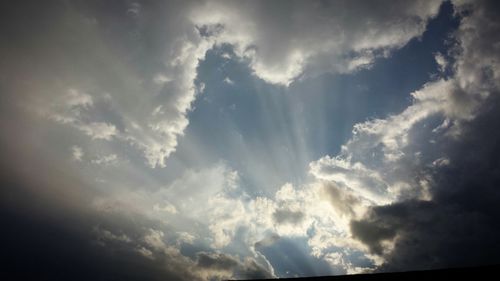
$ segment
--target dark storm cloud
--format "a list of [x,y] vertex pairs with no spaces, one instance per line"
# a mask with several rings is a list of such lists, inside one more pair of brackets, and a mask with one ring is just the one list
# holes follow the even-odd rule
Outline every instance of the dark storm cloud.
[[[27,279],[50,280],[204,280],[217,277],[249,279],[274,277],[272,273],[251,258],[239,259],[229,255],[203,252],[194,245],[192,250],[198,253],[193,260],[182,255],[174,243],[170,243],[176,232],[162,232],[169,231],[169,227],[158,221],[150,219],[127,208],[118,208],[112,205],[104,205],[97,209],[91,207],[96,191],[76,176],[72,177],[68,172],[61,173],[58,168],[35,159],[30,158],[22,172],[16,167],[9,166],[8,159],[1,159],[0,220],[0,239],[3,249],[0,254],[0,275],[8,280],[20,280]],[[36,179],[31,178],[35,171],[40,174]]]
[[[165,266],[165,264],[184,264],[166,256],[152,260],[140,254],[137,250],[140,243],[135,242],[145,235],[148,228],[153,227],[158,224],[138,215],[119,213],[103,213],[91,210],[87,206],[89,197],[85,189],[92,188],[45,164],[33,161],[25,166],[28,171],[35,169],[41,174],[45,174],[50,181],[39,177],[33,181],[30,174],[10,170],[3,159],[2,166],[0,210],[0,240],[2,244],[2,250],[0,254],[0,276],[6,280],[21,280],[26,279],[49,280],[110,280],[114,279],[127,280],[197,280],[198,277],[185,271],[189,264],[174,269]],[[111,233],[120,234],[123,241],[105,241],[95,230],[97,226]],[[45,193],[37,192],[37,189],[43,189]]]
[[273,274],[269,272],[264,268],[256,263],[254,260],[248,259],[242,262],[236,258],[229,255],[224,254],[210,253],[201,252],[197,254],[197,265],[201,268],[210,271],[220,271],[235,272],[235,275],[242,279],[257,279],[272,278]]
[[[464,266],[500,263],[500,247],[498,241],[500,234],[500,210],[498,206],[500,199],[500,128],[499,53],[498,4],[494,1],[474,1],[466,6],[458,6],[457,10],[466,15],[457,34],[461,55],[457,60],[455,77],[459,80],[466,79],[457,95],[466,97],[466,103],[471,104],[470,95],[479,90],[487,92],[488,96],[477,109],[475,119],[460,122],[456,125],[454,137],[446,136],[432,137],[440,154],[447,156],[441,161],[435,161],[432,166],[418,166],[419,171],[430,179],[430,201],[408,200],[384,206],[374,207],[363,219],[351,222],[351,229],[353,236],[363,242],[375,253],[383,254],[382,242],[395,240],[394,250],[383,253],[386,261],[378,270],[386,271]],[[428,142],[431,135],[431,129],[421,125],[420,132],[414,132],[412,137],[415,142]],[[430,150],[421,150],[424,158],[435,151]],[[462,103],[458,102],[456,106],[460,107]],[[420,134],[419,140],[415,134]]]
[[394,206],[382,207],[374,212],[377,219],[392,224],[401,236],[396,245],[395,251],[388,257],[387,265],[382,268],[388,270],[411,267],[416,268],[443,267],[500,263],[500,248],[498,244],[500,212],[497,205],[500,200],[500,137],[498,119],[500,121],[498,91],[488,100],[477,119],[464,127],[464,139],[448,145],[446,149],[451,164],[436,171],[434,177],[435,183],[432,191],[433,201],[429,203],[417,202],[404,202]]
[[381,223],[377,222],[356,221],[352,221],[350,225],[352,234],[354,238],[358,239],[364,243],[369,246],[371,252],[381,255],[383,252],[384,248],[381,242],[388,240],[394,237],[397,231],[393,225],[385,225]]

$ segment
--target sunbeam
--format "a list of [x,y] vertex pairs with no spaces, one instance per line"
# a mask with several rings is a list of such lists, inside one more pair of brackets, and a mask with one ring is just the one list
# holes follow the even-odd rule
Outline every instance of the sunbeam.
[[0,275],[14,276],[8,280],[212,280],[280,278],[414,270],[500,263],[498,240],[500,213],[498,127],[500,76],[498,5],[493,1],[452,0],[380,1],[295,0],[251,1],[198,0],[194,1],[105,1],[52,0],[40,2],[8,1],[2,6],[0,55],[0,119],[1,183],[0,208],[2,252]]

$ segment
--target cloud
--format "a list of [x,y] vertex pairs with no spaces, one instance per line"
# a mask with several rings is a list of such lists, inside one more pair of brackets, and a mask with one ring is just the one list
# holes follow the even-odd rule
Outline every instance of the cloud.
[[498,27],[494,3],[487,1],[455,2],[455,11],[463,16],[455,37],[456,43],[451,76],[430,81],[419,90],[412,93],[413,103],[400,113],[381,119],[375,119],[354,125],[353,136],[342,148],[340,154],[335,157],[326,156],[310,164],[311,174],[318,179],[335,183],[334,196],[339,186],[362,198],[368,199],[369,207],[357,218],[351,218],[349,233],[366,246],[370,252],[382,257],[380,271],[409,270],[487,264],[497,262],[500,258],[492,237],[497,236],[498,229],[493,222],[498,220],[499,214],[494,206],[500,195],[493,187],[498,185],[498,162],[489,160],[498,157],[496,147],[498,121],[500,60],[494,46],[498,46]]
[[164,234],[161,230],[150,229],[149,232],[144,238],[145,243],[149,246],[155,249],[162,249],[166,247],[165,243],[163,242],[163,238]]
[[105,140],[109,141],[119,133],[115,125],[105,122],[101,122],[91,121],[92,118],[90,112],[94,105],[94,99],[90,95],[70,87],[65,95],[63,95],[57,99],[54,103],[49,105],[45,104],[41,109],[36,109],[49,119],[59,123],[69,125],[81,131],[87,135],[93,140]]
[[[338,2],[294,1],[281,4],[254,1],[247,3],[217,1],[211,2],[120,3],[36,4],[29,9],[13,7],[4,29],[12,25],[16,40],[5,42],[6,62],[0,69],[8,104],[2,104],[2,124],[14,129],[0,140],[17,149],[2,161],[3,172],[15,170],[5,181],[5,186],[28,185],[44,191],[30,194],[6,188],[1,200],[8,216],[4,241],[15,241],[21,233],[27,245],[7,244],[13,262],[51,279],[56,271],[71,280],[116,277],[144,279],[203,280],[214,278],[274,277],[273,269],[261,248],[278,243],[278,236],[305,240],[312,257],[325,260],[333,267],[356,272],[384,263],[380,270],[423,268],[497,260],[496,230],[498,193],[491,187],[497,186],[497,139],[496,129],[499,79],[497,30],[493,7],[483,6],[483,1],[456,7],[463,19],[456,35],[457,44],[448,66],[453,75],[434,79],[412,94],[412,104],[400,113],[356,124],[353,135],[337,156],[324,156],[309,165],[312,183],[283,185],[269,194],[249,195],[244,177],[228,164],[218,163],[204,168],[178,167],[186,164],[181,158],[171,173],[181,171],[175,180],[165,182],[162,173],[129,166],[121,176],[138,175],[138,183],[101,185],[69,168],[60,174],[65,162],[43,156],[50,138],[39,140],[40,131],[56,132],[55,138],[83,144],[86,153],[78,146],[72,146],[72,157],[78,161],[95,151],[106,151],[90,162],[106,166],[125,156],[138,157],[149,167],[165,167],[182,139],[194,101],[205,89],[197,80],[197,67],[210,49],[228,45],[233,52],[221,55],[225,60],[240,59],[248,64],[255,76],[269,83],[288,86],[295,81],[325,72],[349,73],[366,68],[423,33],[428,20],[436,15],[440,2],[428,1],[377,3],[349,1],[339,10]],[[55,125],[32,117],[26,108],[35,109]],[[33,211],[12,213],[17,202],[22,202]],[[63,263],[58,265],[44,258],[49,252]],[[61,218],[48,223],[44,218]],[[75,134],[59,128],[69,127]]]
[[163,202],[162,206],[159,204],[157,204],[153,205],[153,210],[158,211],[160,211],[174,214],[178,213],[177,209],[175,206],[168,202]]
[[[66,8],[55,4],[40,8],[38,14],[33,12],[31,32],[46,35],[55,40],[44,40],[37,38],[21,38],[28,44],[13,49],[13,57],[33,56],[32,63],[41,67],[28,67],[9,61],[17,69],[30,69],[15,73],[20,77],[31,77],[46,91],[34,99],[37,110],[44,104],[44,115],[57,122],[75,127],[93,139],[123,142],[142,152],[146,164],[150,167],[166,167],[166,161],[175,150],[189,123],[188,115],[196,98],[203,88],[196,80],[199,61],[204,59],[208,50],[228,44],[234,51],[234,59],[240,59],[247,62],[257,77],[274,84],[288,85],[300,77],[326,72],[346,73],[369,67],[376,58],[386,56],[393,50],[401,47],[424,32],[427,21],[437,14],[441,1],[417,1],[411,4],[393,3],[370,5],[356,1],[347,3],[298,1],[269,4],[261,1],[246,3],[223,1],[177,2],[155,3],[118,2],[104,6],[94,2],[70,5]],[[45,79],[45,74],[36,69],[55,68],[52,79]],[[13,28],[24,31],[25,25],[13,16]],[[104,107],[99,99],[104,94],[110,107]],[[38,24],[49,17],[54,25]],[[63,45],[68,46],[59,52],[52,51]],[[76,64],[83,67],[68,67]],[[336,7],[342,3],[342,10]],[[381,8],[390,5],[391,9]],[[38,45],[36,40],[44,42]]]
[[97,236],[101,239],[105,241],[117,241],[121,242],[128,243],[132,242],[131,238],[126,235],[122,233],[117,235],[108,230],[104,229],[99,229],[101,228],[97,227],[94,229],[96,233],[97,231]]
[[393,239],[396,234],[396,229],[392,226],[385,226],[382,224],[368,223],[365,221],[357,221],[353,220],[355,221],[351,221],[351,231],[354,238],[358,239],[364,243],[369,246],[371,252],[379,255],[383,254],[383,252],[389,250],[381,244],[385,241]]
[[93,101],[92,97],[88,94],[83,92],[81,92],[75,89],[69,89],[67,94],[68,95],[64,96],[64,99],[63,103],[68,106],[71,107],[81,107],[86,108],[93,105]]
[[71,147],[72,157],[73,160],[80,162],[82,161],[82,158],[84,155],[83,149],[80,147],[76,145]]
[[[355,124],[353,130],[353,136],[341,149],[340,154],[334,157],[326,156],[310,163],[310,173],[316,178],[321,180],[332,181],[345,187],[373,204],[378,205],[386,204],[410,197],[415,198],[421,198],[426,197],[426,174],[421,172],[423,166],[432,164],[422,162],[431,160],[422,157],[423,150],[428,149],[433,145],[427,142],[419,143],[418,137],[428,136],[435,138],[442,134],[452,137],[458,137],[461,131],[460,126],[463,122],[474,119],[478,113],[480,104],[485,101],[487,94],[474,92],[468,94],[460,86],[460,77],[447,80],[443,78],[425,84],[423,88],[412,93],[413,103],[399,114],[390,115],[386,118],[369,120],[362,123]],[[440,118],[445,121],[430,133],[421,125]],[[445,157],[437,152],[435,158]]]
[[296,224],[302,221],[304,217],[304,213],[300,211],[294,211],[287,209],[277,209],[273,214],[273,218],[276,223],[281,224]]
[[207,253],[201,252],[197,254],[197,266],[203,269],[204,273],[209,275],[216,276],[221,279],[226,278],[255,279],[263,279],[276,277],[273,274],[257,264],[252,258],[248,258],[243,261],[241,261],[235,257],[225,254]]
[[158,84],[164,84],[168,82],[171,82],[172,81],[171,78],[170,78],[166,76],[161,74],[157,74],[153,79],[154,82]]
[[378,203],[382,203],[387,200],[385,196],[388,186],[377,170],[367,168],[362,162],[356,162],[354,163],[341,157],[332,158],[328,156],[325,156],[316,161],[310,163],[310,172],[316,179],[335,182],[335,184],[340,184],[346,186],[350,190],[352,190],[367,200]]
[[[225,1],[209,1],[191,12],[191,20],[198,26],[210,31],[209,34],[215,36],[219,44],[228,43],[234,46],[236,55],[248,59],[251,67],[257,76],[270,83],[288,85],[305,72],[318,73],[326,71],[341,72],[350,72],[371,65],[376,57],[382,56],[391,50],[403,46],[410,40],[423,34],[428,19],[436,15],[441,1],[417,1],[409,5],[396,2],[366,4],[362,1],[338,2],[305,1],[277,2],[271,5],[261,1],[254,1],[250,3],[233,3]],[[391,9],[382,8],[391,5]],[[342,9],[337,8],[342,4]]]
[[[146,244],[161,245],[157,240],[143,238],[154,237],[150,229],[156,229],[157,223],[132,212],[111,212],[103,213],[90,207],[89,202],[95,195],[91,190],[95,187],[87,185],[85,181],[68,171],[61,173],[60,166],[54,166],[34,157],[25,166],[33,165],[36,169],[21,170],[11,167],[12,173],[4,174],[7,163],[2,159],[2,175],[0,179],[2,186],[9,187],[2,190],[0,210],[2,224],[5,229],[0,234],[0,238],[6,243],[4,249],[0,255],[3,261],[1,266],[2,272],[15,280],[38,278],[47,279],[65,279],[78,280],[119,278],[126,280],[161,280],[165,278],[172,280],[204,280],[199,276],[186,271],[193,263],[186,258],[175,253],[160,254]],[[155,259],[146,258],[139,253],[140,248],[150,252]],[[40,187],[45,193],[39,192]]]
[[362,199],[345,189],[339,187],[333,182],[325,182],[324,185],[324,190],[323,188],[324,193],[330,201],[333,207],[338,212],[343,215],[351,217],[356,217],[357,213],[359,213],[358,209],[362,204]]
[[92,160],[91,163],[99,165],[109,166],[110,165],[116,165],[118,162],[118,158],[116,154],[110,154],[108,155],[104,155]]
[[[209,223],[210,236],[213,240],[212,247],[223,250],[233,249],[253,255],[266,253],[265,248],[270,247],[282,238],[289,237],[304,239],[309,247],[311,257],[321,259],[330,254],[336,253],[345,260],[343,264],[353,272],[359,272],[367,268],[366,262],[374,259],[363,244],[350,237],[349,221],[365,213],[361,211],[366,207],[366,203],[361,200],[352,208],[353,212],[346,211],[347,206],[331,207],[337,202],[329,196],[328,191],[333,197],[342,194],[338,200],[352,196],[348,191],[341,191],[337,194],[332,189],[332,184],[327,182],[315,182],[307,185],[295,186],[286,183],[271,197],[259,196],[253,199],[244,193],[235,196],[230,190],[222,190],[214,196],[209,198],[206,211],[202,211],[202,217],[206,216]],[[362,262],[353,261],[348,256],[354,253],[363,256]],[[259,263],[265,266],[266,260]]]
[[435,56],[435,60],[438,65],[440,73],[444,73],[447,67],[448,63],[445,58],[441,53],[436,53]]
[[[74,3],[65,6],[55,1],[45,6],[8,5],[13,14],[5,21],[10,21],[9,31],[18,34],[46,34],[46,39],[28,35],[18,35],[19,47],[5,49],[12,57],[1,72],[5,74],[9,65],[12,71],[9,87],[16,102],[55,121],[78,129],[94,140],[113,140],[128,144],[142,152],[146,163],[152,167],[165,167],[164,159],[172,153],[177,145],[177,138],[182,135],[188,123],[186,115],[198,90],[194,82],[198,60],[202,59],[211,44],[197,35],[196,28],[184,18],[187,9],[195,3],[187,4],[183,2],[170,3],[135,3],[117,2],[107,5],[101,5],[96,2]],[[33,20],[29,23],[23,22],[17,15],[28,13]],[[163,112],[154,116],[150,113],[160,104],[165,104]],[[30,77],[32,84],[28,87],[22,86],[22,77]],[[14,58],[30,57],[30,64],[16,62]],[[145,50],[145,42],[152,43],[154,50]],[[47,73],[39,69],[50,69]],[[169,40],[157,40],[161,37]],[[24,98],[18,98],[21,92]]]
[[257,249],[261,247],[267,247],[272,245],[277,241],[281,238],[280,237],[278,234],[274,233],[271,234],[265,237],[261,240],[255,243],[254,247]]
[[234,81],[232,80],[228,77],[227,76],[224,80],[225,83],[229,85],[234,85]]
[[100,139],[107,140],[111,140],[113,136],[117,135],[117,130],[115,126],[114,125],[102,122],[91,122],[93,123],[86,124],[76,125],[78,129],[79,129],[92,138],[97,140]]

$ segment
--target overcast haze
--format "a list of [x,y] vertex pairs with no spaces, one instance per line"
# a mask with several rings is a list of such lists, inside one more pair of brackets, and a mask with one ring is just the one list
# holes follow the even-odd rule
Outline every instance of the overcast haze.
[[12,280],[35,278],[42,280],[208,280],[297,277],[427,269],[500,263],[500,87],[500,7],[496,1],[277,1],[60,1],[4,1],[0,6],[0,240],[2,244],[0,274],[12,276]]

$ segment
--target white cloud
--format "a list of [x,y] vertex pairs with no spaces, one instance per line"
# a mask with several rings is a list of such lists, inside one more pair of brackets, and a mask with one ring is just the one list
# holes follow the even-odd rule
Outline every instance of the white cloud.
[[116,154],[108,154],[110,155],[106,155],[98,157],[97,158],[92,160],[91,162],[94,164],[107,166],[116,165],[118,162],[118,158]]
[[388,185],[381,176],[378,171],[367,168],[360,162],[351,163],[351,162],[340,157],[332,158],[326,156],[314,162],[310,163],[310,173],[316,178],[320,180],[332,181],[345,187],[360,195],[371,202],[380,204],[388,202],[385,193],[388,187]]
[[[197,25],[203,27],[216,37],[219,44],[228,43],[233,45],[237,56],[248,59],[252,68],[257,76],[271,83],[288,85],[306,70],[313,72],[333,71],[348,72],[370,65],[375,58],[374,54],[403,46],[411,39],[421,35],[425,29],[426,21],[437,14],[441,1],[414,1],[410,4],[395,2],[368,5],[362,1],[342,2],[342,9],[338,8],[339,2],[303,1],[292,1],[287,3],[287,8],[277,7],[256,0],[248,3],[210,1],[205,4],[192,10],[190,18]],[[385,9],[389,5],[392,9]]]
[[110,140],[119,133],[118,132],[118,131],[114,125],[112,124],[101,122],[92,122],[92,123],[76,125],[76,127],[95,140],[101,139],[104,140]]
[[318,179],[332,181],[354,191],[373,203],[379,205],[393,202],[411,190],[417,198],[427,193],[425,185],[420,185],[424,181],[412,177],[421,178],[425,175],[418,176],[414,175],[418,168],[421,151],[408,151],[409,147],[414,146],[413,139],[419,124],[433,118],[443,118],[448,125],[441,125],[432,132],[446,134],[453,130],[453,136],[458,136],[460,123],[471,119],[475,116],[478,106],[487,95],[474,93],[467,93],[459,86],[461,82],[460,77],[454,77],[447,80],[441,79],[425,84],[421,89],[411,94],[414,103],[399,114],[391,115],[384,119],[375,119],[354,125],[352,138],[343,146],[339,155],[335,157],[325,156],[316,161],[310,163],[310,173]]
[[157,74],[153,79],[153,81],[157,84],[162,84],[172,81],[172,79],[162,74]]
[[[355,125],[352,138],[343,146],[340,153],[336,157],[325,156],[310,164],[310,172],[316,179],[330,182],[347,190],[360,198],[368,199],[368,206],[384,205],[409,199],[428,201],[432,199],[432,189],[435,184],[432,174],[433,169],[439,169],[452,164],[447,156],[439,154],[439,150],[433,146],[435,142],[429,142],[428,135],[447,141],[455,141],[462,137],[461,125],[474,119],[487,98],[499,89],[500,63],[492,43],[487,43],[491,37],[484,34],[494,33],[484,26],[491,27],[482,15],[484,8],[472,1],[466,5],[457,7],[458,11],[474,9],[474,17],[464,17],[456,35],[460,51],[454,55],[455,62],[452,67],[454,73],[449,79],[439,78],[426,84],[419,90],[412,93],[413,103],[399,114],[394,114],[382,119],[369,120]],[[356,246],[354,241],[322,231],[309,240],[310,245],[320,253],[330,245],[350,245],[354,248],[363,246]],[[344,260],[336,254],[328,254],[324,256],[333,264],[343,264]],[[397,234],[393,240],[389,239],[383,247],[386,254],[396,246]],[[447,63],[439,53],[435,58],[443,71]],[[441,124],[433,129],[430,125],[437,120],[443,120]],[[378,264],[384,261],[383,254],[378,259]]]
[[[349,224],[351,219],[357,218],[364,214],[369,202],[364,201],[363,197],[352,192],[346,191],[331,192],[331,184],[324,182],[316,182],[305,186],[295,187],[290,184],[283,185],[273,197],[262,197],[250,198],[244,194],[237,197],[232,196],[228,190],[219,192],[209,199],[200,218],[207,223],[212,241],[211,247],[222,250],[237,244],[241,243],[249,253],[257,254],[258,248],[269,242],[269,233],[273,233],[273,237],[301,237],[306,238],[311,249],[311,254],[321,259],[327,254],[332,252],[332,247],[341,247],[349,250],[341,254],[354,273],[356,266],[349,262],[348,253],[353,251],[366,255],[367,259],[373,260],[377,258],[369,255],[368,250],[363,244],[351,237]],[[351,205],[347,206],[343,200],[356,201]]]
[[[153,190],[141,190],[130,195],[127,191],[112,195],[154,218],[171,219],[174,214],[205,226],[211,246],[219,250],[230,246],[236,239],[243,239],[250,252],[257,241],[262,241],[269,232],[284,237],[307,237],[312,254],[353,271],[360,269],[348,261],[346,253],[332,252],[332,247],[341,247],[366,254],[366,248],[350,236],[349,221],[363,215],[367,207],[396,201],[410,193],[410,198],[430,199],[429,190],[433,180],[426,175],[416,175],[412,172],[421,159],[415,155],[426,153],[412,149],[416,127],[433,116],[447,120],[434,133],[444,134],[460,127],[460,123],[474,118],[478,106],[489,94],[488,87],[500,80],[494,44],[479,45],[475,32],[466,28],[481,24],[481,19],[465,20],[459,34],[463,49],[455,64],[456,74],[448,79],[441,78],[428,83],[412,94],[413,104],[400,113],[360,123],[354,127],[352,139],[345,144],[337,157],[324,156],[310,164],[310,172],[315,181],[303,186],[283,185],[273,196],[252,198],[240,190],[239,173],[222,164],[200,170],[189,170],[169,185]],[[290,9],[267,9],[260,1],[245,3],[213,2],[190,9],[190,22],[172,26],[181,30],[171,36],[164,55],[164,72],[144,80],[127,72],[124,76],[131,93],[117,91],[109,94],[108,100],[121,118],[123,127],[108,120],[94,120],[90,110],[99,111],[97,98],[72,88],[50,110],[49,118],[63,124],[68,124],[83,132],[93,140],[124,141],[141,150],[149,167],[165,167],[167,159],[174,151],[189,121],[187,116],[196,97],[204,89],[194,84],[198,63],[213,46],[228,43],[234,45],[236,57],[248,60],[255,75],[270,83],[288,85],[303,74],[310,75],[323,71],[351,72],[370,66],[377,57],[386,56],[390,50],[400,47],[423,32],[428,18],[436,14],[439,2],[415,1],[410,4],[396,2],[393,9],[386,9],[387,5],[369,5],[365,2],[349,2],[341,15],[326,2],[290,2]],[[136,249],[147,257],[154,257],[155,252],[169,248],[163,231],[151,229],[143,239],[144,245]],[[119,156],[112,154],[92,161],[98,165],[115,161]],[[450,163],[438,154],[428,166],[444,166]],[[209,35],[198,34],[193,24],[209,29]],[[73,157],[77,161],[83,157],[83,152],[72,148]],[[179,234],[179,241],[193,242],[194,237]],[[118,234],[104,233],[104,237],[126,240]],[[147,89],[145,80],[156,84],[154,90]],[[140,16],[142,8],[132,10],[134,17]],[[240,230],[246,232],[242,238],[238,235]],[[452,136],[459,136],[459,130],[455,130]],[[483,52],[481,56],[476,55],[477,50]],[[164,86],[160,94],[157,89]]]
[[149,230],[148,234],[144,236],[144,240],[147,245],[154,249],[159,250],[163,249],[167,246],[166,245],[163,240],[164,234],[162,231],[153,229],[149,229]]
[[[165,167],[165,160],[177,147],[177,140],[189,123],[186,116],[197,93],[194,84],[198,62],[212,46],[227,43],[232,45],[238,57],[248,59],[252,68],[257,76],[271,83],[288,85],[306,70],[313,72],[330,71],[350,72],[360,68],[368,67],[376,57],[376,52],[400,47],[413,38],[420,35],[425,29],[426,21],[437,13],[441,1],[417,1],[410,4],[390,3],[399,6],[392,9],[384,9],[381,3],[375,10],[366,8],[364,3],[349,4],[342,9],[342,15],[326,17],[321,16],[326,13],[336,13],[335,4],[323,6],[322,2],[307,3],[298,1],[289,4],[291,9],[277,9],[261,6],[260,2],[245,3],[212,1],[201,5],[196,5],[189,11],[189,18],[193,27],[205,28],[205,33],[187,40],[173,40],[166,66],[169,70],[166,75],[161,74],[155,77],[155,83],[175,83],[171,87],[177,91],[171,107],[165,114],[156,115],[138,131],[133,127],[129,128],[128,140],[144,152],[148,164],[152,167]],[[348,57],[351,52],[355,53],[355,57]],[[232,80],[224,80],[230,84]],[[352,21],[354,17],[359,21]]]
[[134,127],[131,122],[127,127],[127,133],[124,138],[133,145],[143,151],[145,157],[150,167],[166,167],[165,161],[171,153],[175,151],[178,143],[178,137],[183,135],[184,130],[190,122],[186,115],[191,109],[191,105],[197,94],[202,90],[195,88],[194,81],[197,75],[196,69],[200,60],[205,56],[206,51],[210,49],[213,43],[209,40],[194,36],[193,41],[185,40],[173,40],[175,43],[165,64],[169,71],[168,75],[160,75],[155,77],[155,83],[168,83],[168,87],[172,90],[172,99],[168,101],[170,103],[162,105],[160,110],[154,110],[161,107],[155,105],[148,114],[139,115],[141,119],[137,119],[133,121]]
[[165,212],[173,214],[177,214],[178,212],[176,207],[170,203],[166,201],[164,201],[161,205],[159,204],[154,204],[153,206],[153,210],[161,212]]
[[[411,39],[421,35],[429,18],[437,14],[440,1],[413,1],[409,3],[390,2],[391,9],[386,9],[387,4],[368,5],[364,2],[352,1],[342,3],[342,9],[338,9],[336,2],[311,1],[293,1],[284,9],[265,2],[255,1],[250,2],[209,1],[201,2],[168,4],[162,17],[166,21],[162,26],[168,27],[160,37],[170,39],[161,46],[164,50],[159,55],[163,64],[162,71],[154,71],[152,77],[139,73],[132,67],[124,67],[120,61],[111,60],[109,64],[120,70],[120,85],[114,89],[102,89],[108,93],[108,101],[124,123],[119,126],[110,120],[93,120],[95,113],[86,112],[91,109],[100,113],[101,107],[96,107],[96,98],[72,87],[63,101],[63,106],[49,109],[51,119],[78,128],[93,139],[125,141],[143,153],[147,165],[153,167],[166,167],[166,160],[176,149],[178,142],[189,122],[187,115],[196,97],[203,89],[196,87],[195,82],[199,61],[204,59],[206,52],[216,46],[227,44],[233,46],[235,57],[248,61],[256,76],[273,84],[288,85],[302,75],[314,75],[325,71],[338,72],[350,72],[370,66],[377,57],[386,56],[390,50],[403,46]],[[125,13],[135,22],[145,16],[151,7],[147,5],[131,5]],[[95,89],[97,85],[87,85],[87,88]],[[225,78],[225,83],[232,84],[232,80]],[[154,83],[155,87],[148,87],[146,83]],[[232,56],[224,53],[223,57],[228,59]]]
[[91,96],[89,94],[70,88],[67,93],[64,97],[63,103],[68,106],[71,107],[83,107],[85,108],[93,105],[93,100]]
[[90,95],[70,87],[66,94],[59,97],[51,104],[42,106],[41,113],[48,118],[59,123],[69,125],[83,132],[94,140],[98,140],[100,139],[109,141],[119,133],[115,125],[109,123],[89,121],[88,111],[95,105],[94,100]]
[[73,160],[76,161],[81,162],[84,155],[83,149],[80,147],[75,145],[71,147],[72,157]]
[[436,53],[435,56],[435,60],[438,65],[439,69],[440,72],[442,73],[446,70],[448,63],[445,58],[441,53]]
[[[349,237],[349,223],[352,218],[357,218],[369,204],[363,197],[347,190],[336,189],[337,192],[332,192],[332,186],[327,182],[317,182],[302,186],[295,186],[286,183],[271,197],[260,196],[253,198],[242,189],[242,183],[237,172],[220,163],[206,169],[188,171],[173,183],[158,190],[148,192],[144,189],[131,192],[123,192],[101,202],[95,207],[107,209],[118,208],[116,211],[132,208],[152,218],[157,218],[164,222],[174,222],[178,232],[174,233],[175,244],[206,240],[213,249],[220,250],[232,249],[244,255],[253,255],[259,257],[259,264],[268,264],[255,247],[262,244],[271,233],[276,237],[300,237],[308,239],[312,254],[319,258],[330,252],[331,247],[346,247],[354,251],[365,251],[364,245]],[[149,231],[145,238],[145,249],[152,251],[168,245],[164,236],[158,231]],[[343,201],[357,203],[348,206]]]
[[178,236],[177,243],[180,243],[193,244],[196,239],[196,238],[193,234],[186,232],[177,232]]

